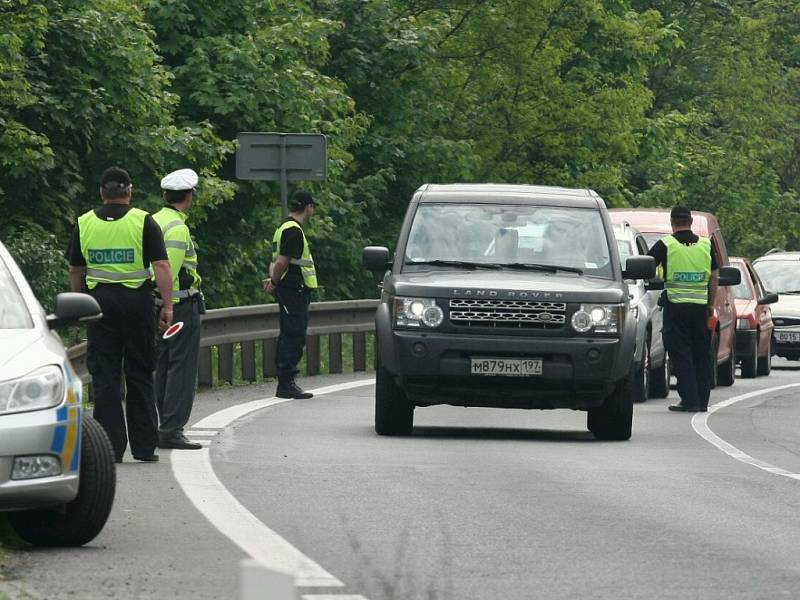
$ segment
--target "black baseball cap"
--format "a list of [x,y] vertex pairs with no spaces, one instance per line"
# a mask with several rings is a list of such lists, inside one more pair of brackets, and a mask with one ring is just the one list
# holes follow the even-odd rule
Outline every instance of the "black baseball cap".
[[673,220],[684,220],[692,218],[691,212],[689,208],[684,206],[676,206],[671,209],[670,218]]
[[294,209],[303,210],[307,205],[317,204],[310,192],[303,190],[299,190],[294,192],[289,202],[290,207]]

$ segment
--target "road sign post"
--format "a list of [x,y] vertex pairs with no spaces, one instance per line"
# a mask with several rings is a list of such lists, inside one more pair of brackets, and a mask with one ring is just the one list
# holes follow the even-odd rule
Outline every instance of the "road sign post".
[[284,217],[288,214],[288,182],[301,180],[314,181],[324,180],[327,175],[327,138],[321,134],[258,132],[242,132],[237,136],[238,146],[236,157],[236,178],[246,180],[261,180],[276,181],[280,183],[282,208]]

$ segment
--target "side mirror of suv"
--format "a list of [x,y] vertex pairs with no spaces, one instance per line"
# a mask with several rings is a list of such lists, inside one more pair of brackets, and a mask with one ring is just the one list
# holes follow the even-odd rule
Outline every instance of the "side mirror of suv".
[[718,286],[735,286],[741,283],[741,272],[735,267],[721,267],[720,269]]
[[774,293],[768,293],[758,300],[758,305],[766,305],[773,304],[779,301],[779,296]]
[[57,295],[55,305],[55,313],[47,317],[48,328],[53,329],[67,325],[75,324],[79,322],[88,322],[97,320],[101,318],[102,314],[100,306],[94,298],[86,293],[62,293]]
[[656,263],[655,258],[648,256],[635,256],[627,259],[623,273],[623,278],[637,280],[641,279],[648,280],[654,278],[656,274]]
[[390,254],[387,247],[369,246],[364,248],[362,256],[362,265],[367,269],[373,272],[383,274],[386,270],[391,269]]

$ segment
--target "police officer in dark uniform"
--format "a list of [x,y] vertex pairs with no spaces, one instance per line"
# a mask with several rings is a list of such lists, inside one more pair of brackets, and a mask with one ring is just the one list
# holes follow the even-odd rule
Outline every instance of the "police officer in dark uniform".
[[[104,205],[79,216],[68,251],[70,284],[73,291],[88,291],[98,302],[102,310],[103,318],[88,325],[88,367],[91,374],[94,393],[94,417],[105,429],[111,440],[117,462],[121,462],[129,440],[133,458],[147,462],[159,461],[156,453],[158,425],[153,386],[155,320],[150,265],[154,269],[157,285],[165,301],[160,326],[166,328],[172,321],[172,277],[161,230],[150,214],[130,205],[132,186],[128,172],[113,166],[104,172],[100,181],[100,194]],[[123,410],[123,390],[125,390],[125,405]]]
[[302,228],[314,214],[315,202],[311,194],[305,191],[297,191],[292,197],[289,204],[290,214],[274,234],[269,278],[263,281],[264,290],[276,297],[280,311],[280,330],[277,347],[276,362],[278,376],[277,397],[303,399],[313,397],[311,393],[303,391],[296,383],[294,377],[298,373],[297,366],[301,358],[305,344],[311,292],[318,287],[315,266],[307,239]]
[[689,208],[677,206],[671,210],[671,224],[673,233],[656,242],[650,250],[649,255],[654,257],[664,273],[665,289],[661,299],[664,310],[663,338],[665,347],[669,354],[677,380],[680,402],[669,407],[670,411],[689,412],[705,412],[708,405],[711,387],[711,340],[708,319],[713,313],[714,300],[717,292],[719,270],[717,258],[711,240],[693,234],[691,227],[693,221]]

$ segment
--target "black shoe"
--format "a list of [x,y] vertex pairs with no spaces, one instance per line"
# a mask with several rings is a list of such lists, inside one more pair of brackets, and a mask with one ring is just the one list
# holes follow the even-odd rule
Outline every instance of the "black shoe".
[[138,456],[134,455],[133,458],[136,460],[144,462],[158,462],[160,457],[156,454],[149,454],[151,455],[143,456]]
[[163,436],[159,435],[158,447],[162,449],[182,449],[193,450],[202,448],[202,444],[190,440],[185,437],[183,433],[179,432]]
[[276,396],[280,398],[293,399],[306,399],[314,397],[312,393],[303,391],[293,380],[289,383],[284,385],[279,385],[276,392]]
[[704,412],[701,407],[693,407],[684,405],[679,403],[668,406],[669,411],[684,412]]

